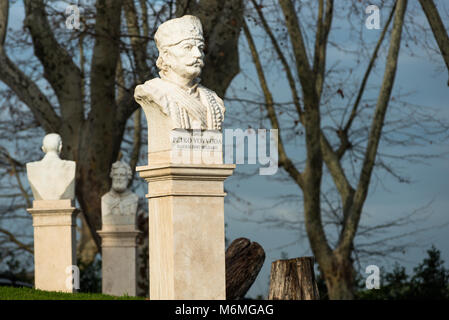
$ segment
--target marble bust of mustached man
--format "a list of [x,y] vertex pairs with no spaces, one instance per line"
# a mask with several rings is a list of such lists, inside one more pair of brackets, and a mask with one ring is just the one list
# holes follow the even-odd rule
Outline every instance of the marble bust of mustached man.
[[170,117],[172,129],[191,129],[220,130],[224,118],[225,108],[223,102],[216,93],[200,84],[200,76],[204,63],[204,51],[205,46],[201,22],[197,17],[190,15],[169,20],[160,25],[155,34],[154,38],[159,52],[159,56],[156,63],[159,70],[160,78],[154,78],[136,87],[134,96],[137,102],[142,105],[154,103],[161,109],[162,113]]

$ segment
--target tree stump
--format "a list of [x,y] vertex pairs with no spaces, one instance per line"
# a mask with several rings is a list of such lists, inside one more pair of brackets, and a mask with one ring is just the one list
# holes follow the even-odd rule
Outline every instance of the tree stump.
[[254,282],[265,260],[265,253],[263,248],[256,242],[252,242],[248,239],[244,238],[238,238],[232,242],[226,251],[225,257],[226,261],[226,299],[229,300],[242,299]]
[[314,257],[303,257],[285,260],[278,260],[273,262],[271,267],[270,284],[268,299],[271,300],[319,300],[319,294],[313,268],[314,264]]

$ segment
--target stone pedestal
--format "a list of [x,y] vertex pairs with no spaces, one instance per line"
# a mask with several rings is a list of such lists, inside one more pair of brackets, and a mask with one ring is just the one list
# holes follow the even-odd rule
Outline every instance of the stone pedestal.
[[169,299],[226,299],[225,266],[224,198],[225,194],[223,186],[224,180],[232,174],[235,164],[153,164],[136,168],[140,175],[148,182],[149,191],[146,196],[149,200],[149,246],[150,300]]
[[71,267],[76,265],[76,216],[78,211],[73,205],[73,201],[69,199],[64,200],[37,200],[33,201],[33,208],[26,210],[33,216],[34,238],[35,287],[40,290],[70,292],[75,292],[71,278],[72,271]]
[[103,225],[102,230],[98,232],[102,239],[102,293],[111,295],[120,296],[126,294],[130,296],[137,296],[137,285],[136,281],[137,277],[136,258],[137,260],[136,242],[136,238],[140,231],[136,230],[134,225]]
[[[169,20],[160,25],[154,36],[160,54],[158,62],[161,78],[155,78],[135,87],[134,97],[145,113],[148,125],[148,166],[135,168],[148,183],[149,219],[149,244],[150,300],[169,299],[226,299],[224,209],[224,180],[232,174],[236,165],[223,163],[222,123],[224,119],[225,108],[223,102],[216,93],[200,84],[198,77],[201,73],[204,43],[201,21],[193,16],[187,15],[180,18]],[[168,51],[178,62],[165,58],[163,51]],[[184,50],[183,41],[187,41],[192,50]],[[182,61],[196,61],[189,67]]]

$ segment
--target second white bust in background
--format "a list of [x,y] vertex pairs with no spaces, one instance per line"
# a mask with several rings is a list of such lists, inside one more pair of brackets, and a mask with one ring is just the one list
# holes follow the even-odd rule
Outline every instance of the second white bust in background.
[[112,179],[112,186],[109,192],[102,196],[101,200],[102,218],[102,225],[135,225],[138,201],[138,196],[128,189],[128,184],[132,176],[131,168],[125,162],[117,161],[112,166],[110,176]]
[[135,92],[135,98],[140,104],[154,102],[161,108],[162,112],[170,117],[172,121],[172,128],[191,129],[221,130],[221,125],[224,119],[225,108],[223,102],[215,92],[200,85],[200,76],[204,62],[204,42],[202,26],[200,21],[196,16],[186,15],[182,17],[169,20],[160,25],[154,37],[159,53],[157,63],[160,77],[147,81],[142,85],[137,86]]
[[59,134],[51,133],[45,136],[43,140],[42,150],[45,154],[42,160],[34,162],[27,163],[26,167],[28,180],[33,194],[34,200],[49,200],[74,199],[75,195],[75,180],[76,162],[60,159],[60,155],[62,148],[62,140]]

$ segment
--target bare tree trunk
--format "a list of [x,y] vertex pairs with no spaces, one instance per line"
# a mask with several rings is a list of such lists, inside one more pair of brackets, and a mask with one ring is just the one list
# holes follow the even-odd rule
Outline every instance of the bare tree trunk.
[[270,284],[268,299],[271,300],[319,300],[319,294],[313,268],[314,264],[314,257],[303,257],[285,260],[278,260],[273,262],[271,267]]
[[137,229],[142,232],[137,236],[137,295],[142,296],[149,297],[149,248],[148,225],[149,222],[148,217],[149,216],[140,211],[137,217]]
[[91,234],[91,232],[83,214],[81,214],[81,226],[80,239],[77,246],[77,263],[83,268],[87,267],[94,261],[95,257],[98,252],[98,248]]
[[354,295],[352,283],[353,283],[352,279],[348,279],[344,280],[343,281],[341,277],[332,277],[331,280],[326,280],[326,285],[328,292],[329,298],[333,300],[352,300],[354,299]]
[[324,278],[328,292],[329,299],[336,300],[354,300],[354,281],[355,275],[352,261],[350,257],[336,257],[334,256],[330,265],[330,268],[326,269],[322,269],[322,275]]
[[227,300],[242,299],[245,295],[255,280],[263,265],[265,258],[265,253],[262,247],[256,242],[252,242],[248,239],[244,238],[238,238],[232,242],[226,251],[226,296]]

